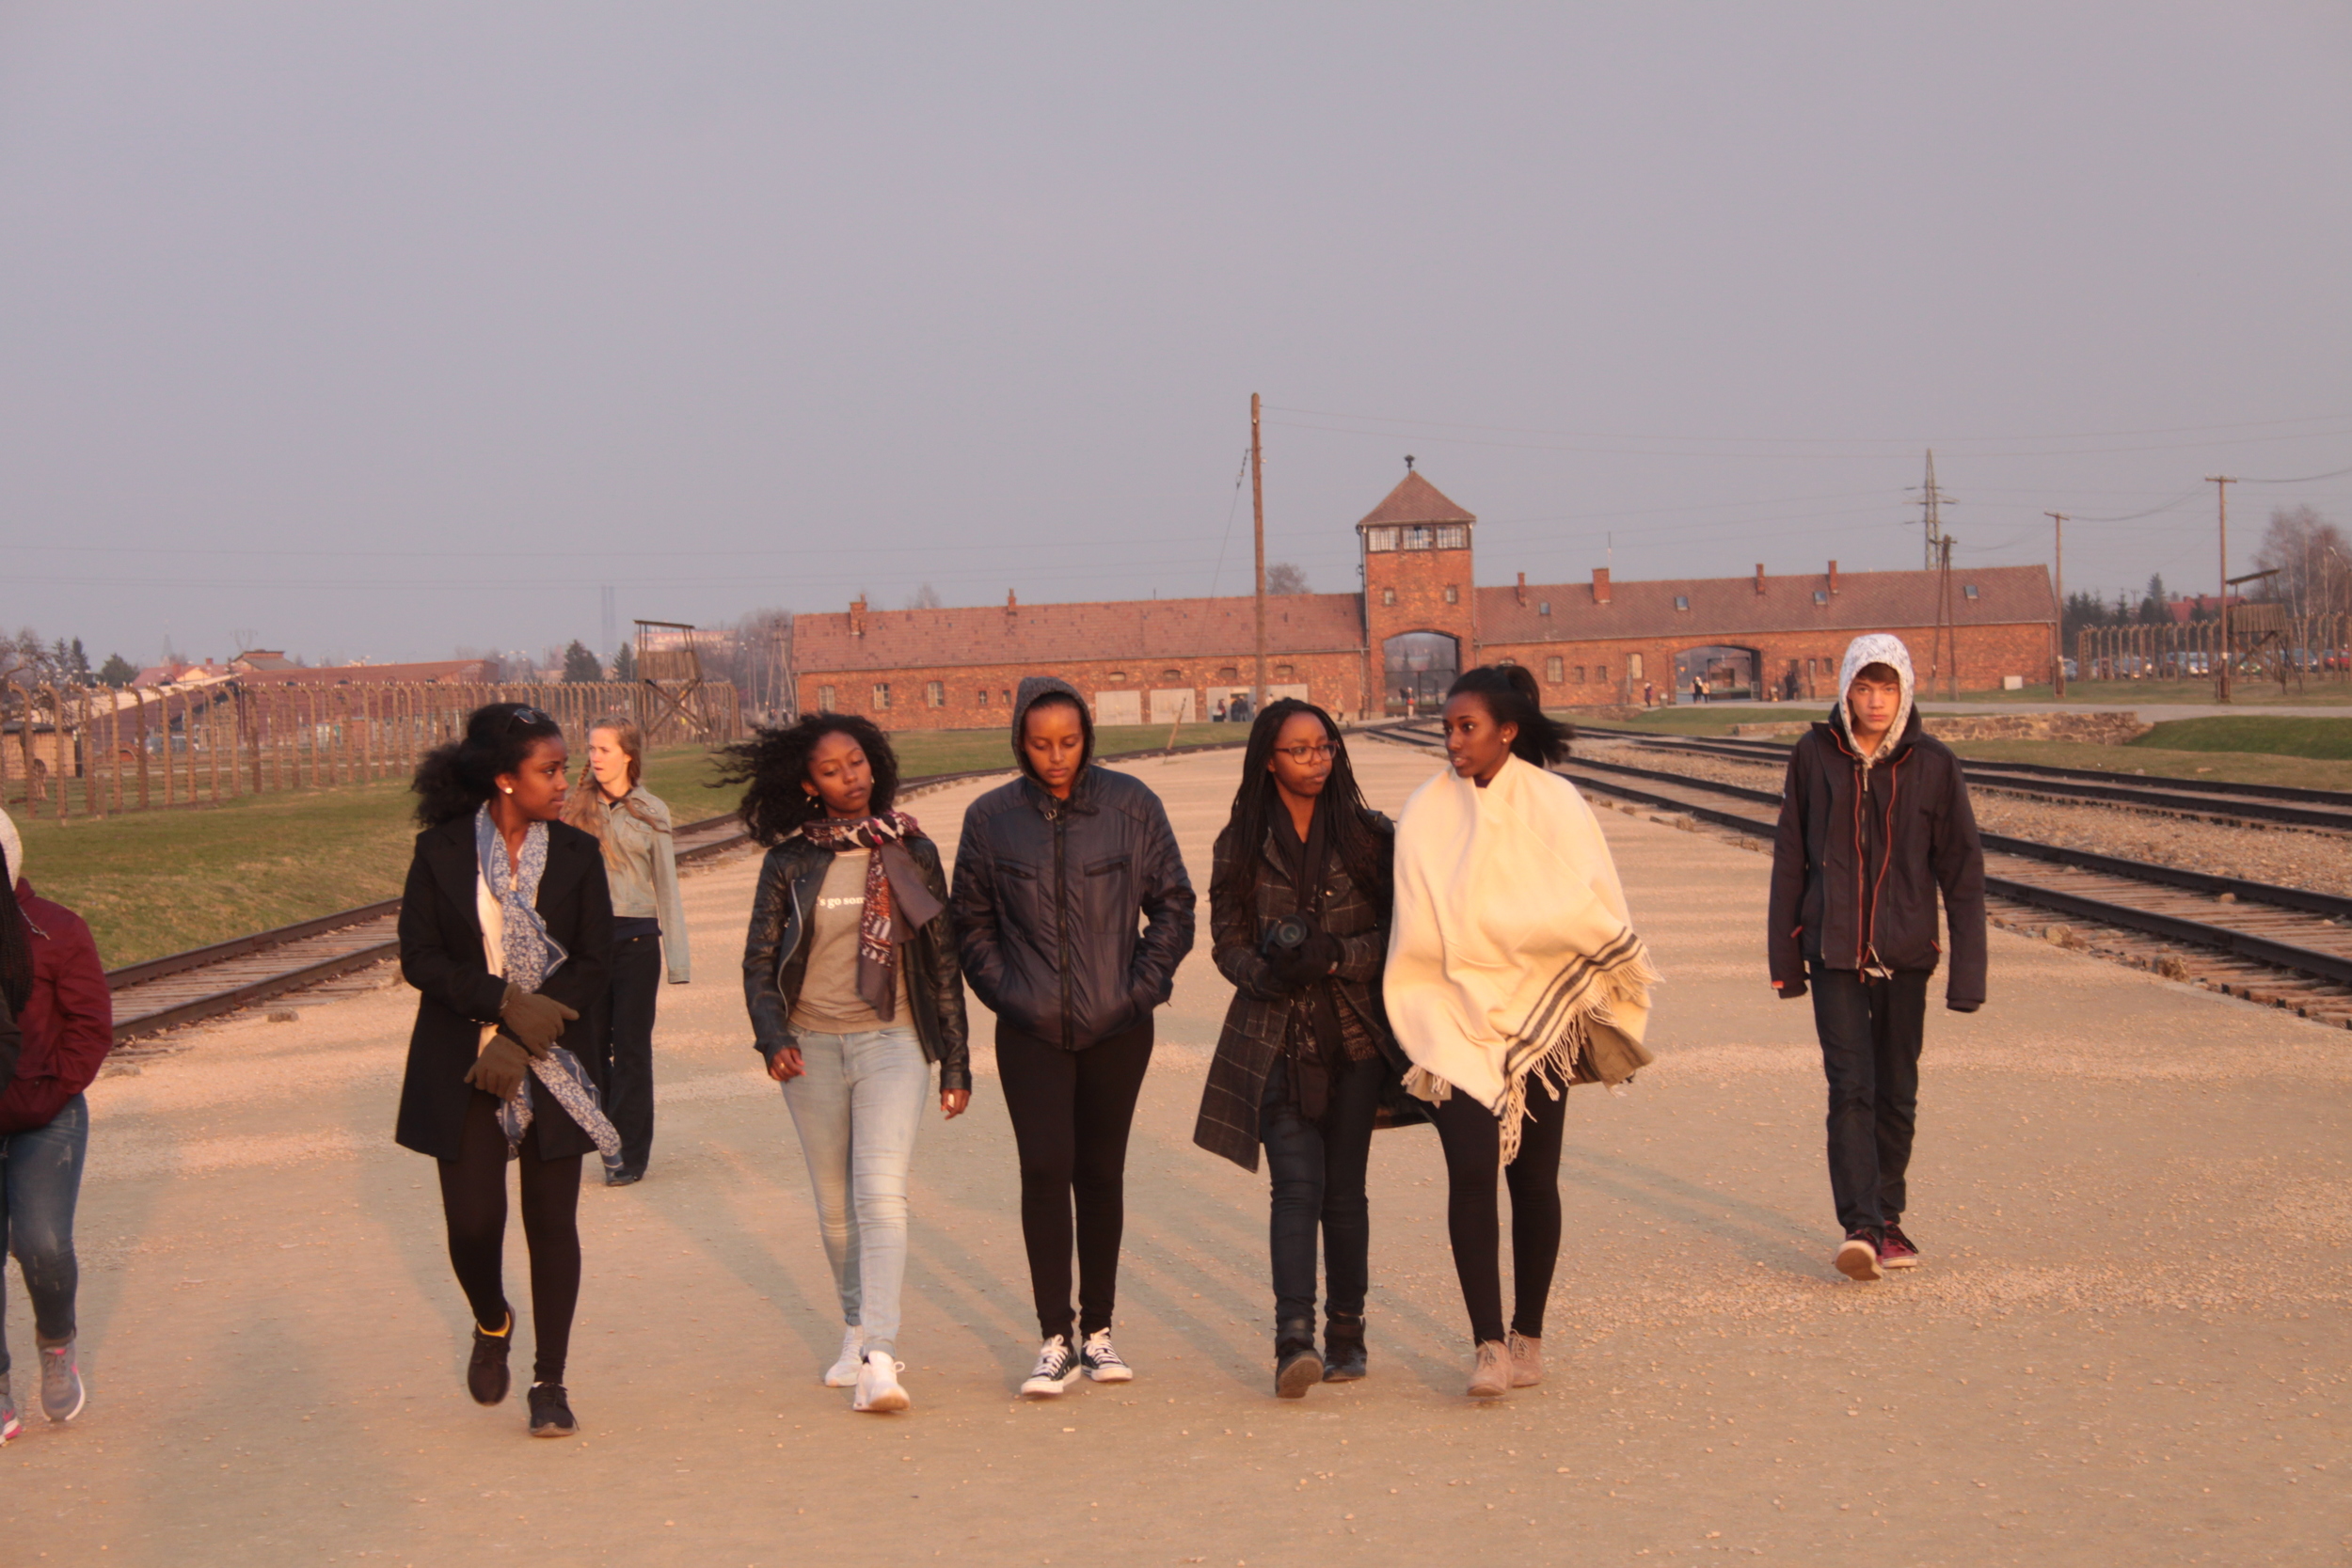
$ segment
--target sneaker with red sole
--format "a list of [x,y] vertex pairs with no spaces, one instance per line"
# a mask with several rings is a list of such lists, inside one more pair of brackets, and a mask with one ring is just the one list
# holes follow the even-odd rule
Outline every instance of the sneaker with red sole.
[[1883,1277],[1879,1239],[1873,1231],[1864,1229],[1849,1232],[1835,1257],[1834,1263],[1839,1272],[1859,1282],[1878,1281]]
[[1883,1228],[1880,1243],[1880,1261],[1883,1267],[1891,1269],[1917,1267],[1920,1259],[1919,1251],[1896,1223],[1889,1222]]

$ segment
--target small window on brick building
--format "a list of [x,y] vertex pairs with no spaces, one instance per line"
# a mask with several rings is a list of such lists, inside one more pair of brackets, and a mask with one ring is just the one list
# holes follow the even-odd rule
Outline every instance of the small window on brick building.
[[1459,591],[1456,585],[1449,584],[1445,587],[1443,594],[1444,602],[1450,605],[1459,603]]
[[1110,673],[1109,679],[1112,684],[1122,684],[1127,678],[1127,673],[1123,671],[1115,671]]
[[1216,679],[1220,682],[1232,682],[1239,678],[1238,666],[1222,666],[1217,671]]
[[1607,665],[1597,665],[1595,669],[1595,679],[1597,683],[1606,684],[1609,678]]
[[1395,590],[1391,587],[1386,587],[1381,592],[1381,603],[1385,606],[1393,606],[1397,602]]
[[818,706],[820,711],[833,711],[836,705],[836,691],[834,686],[821,686],[817,689]]
[[1583,684],[1587,679],[1587,668],[1583,666],[1578,666],[1575,670],[1575,683]]
[[886,711],[890,705],[890,686],[886,683],[875,683],[872,687],[872,707],[874,711]]
[[933,680],[927,683],[926,691],[927,705],[935,708],[945,707],[946,700],[944,681]]
[[1164,669],[1160,677],[1164,683],[1173,684],[1183,680],[1182,671],[1175,669]]
[[1690,602],[1688,596],[1678,594],[1674,596],[1674,607],[1678,611],[1688,611],[1690,608]]
[[1275,667],[1275,674],[1277,679],[1286,682],[1292,682],[1295,678],[1295,667],[1290,664],[1279,664]]
[[977,706],[988,707],[990,700],[990,691],[986,689],[979,689],[977,693]]
[[1563,684],[1565,677],[1565,663],[1563,658],[1557,656],[1550,656],[1546,659],[1546,680],[1551,684]]
[[1010,689],[1001,689],[1002,705],[1008,707],[1012,706],[1012,692]]
[[1539,615],[1549,617],[1551,613],[1551,601],[1545,600],[1538,603]]
[[1971,601],[1979,599],[1979,589],[1977,584],[1964,584],[1963,590],[1964,596]]
[[1826,590],[1814,590],[1813,594],[1813,602],[1818,606],[1826,606],[1829,602],[1829,595]]

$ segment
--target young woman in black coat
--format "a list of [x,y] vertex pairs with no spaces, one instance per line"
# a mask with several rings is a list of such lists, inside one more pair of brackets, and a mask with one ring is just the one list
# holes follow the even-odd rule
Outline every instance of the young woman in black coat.
[[398,921],[403,974],[421,993],[399,1107],[397,1143],[437,1159],[452,1262],[476,1321],[467,1385],[476,1402],[494,1405],[506,1398],[515,1320],[501,1285],[507,1162],[516,1162],[531,1270],[536,1355],[529,1402],[532,1434],[561,1437],[577,1430],[562,1378],[582,1269],[576,1216],[582,1156],[594,1148],[617,1155],[619,1139],[599,1109],[580,1018],[605,989],[613,931],[610,895],[598,841],[558,820],[565,800],[567,751],[559,724],[527,705],[492,704],[470,715],[464,738],[429,753],[414,779],[419,833]]

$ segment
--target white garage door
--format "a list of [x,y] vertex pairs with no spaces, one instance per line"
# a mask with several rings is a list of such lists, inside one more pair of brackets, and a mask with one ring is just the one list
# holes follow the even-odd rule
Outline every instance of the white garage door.
[[1156,724],[1168,724],[1196,721],[1198,715],[1197,694],[1191,688],[1182,689],[1153,689],[1151,692],[1150,722]]
[[1094,721],[1099,725],[1140,725],[1143,721],[1141,692],[1132,689],[1098,690],[1094,699]]

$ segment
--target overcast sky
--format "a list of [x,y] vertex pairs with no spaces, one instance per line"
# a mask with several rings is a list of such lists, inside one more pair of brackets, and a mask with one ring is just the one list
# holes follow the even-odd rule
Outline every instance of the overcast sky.
[[[763,606],[837,610],[860,588],[891,608],[927,581],[950,604],[1230,593],[1248,586],[1248,397],[1265,395],[1267,547],[1327,592],[1357,587],[1352,525],[1402,475],[1402,454],[1478,516],[1481,579],[1577,580],[1611,558],[1619,578],[1917,566],[1921,450],[1933,443],[1962,564],[2047,561],[2045,508],[2137,521],[2069,525],[2069,587],[2213,586],[2213,471],[2287,480],[2352,467],[2352,10],[2340,5],[849,7],[662,4],[103,5],[0,4],[0,619],[130,656],[229,654],[237,631],[318,657],[444,657],[453,647],[599,642],[603,586],[630,617],[720,621]],[[2233,492],[2233,561],[2248,559],[2270,507],[2304,501],[2352,524],[2352,475]]]

